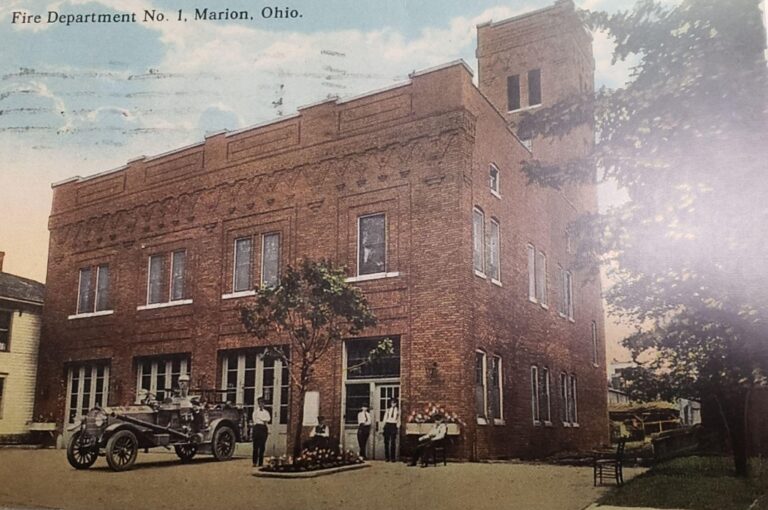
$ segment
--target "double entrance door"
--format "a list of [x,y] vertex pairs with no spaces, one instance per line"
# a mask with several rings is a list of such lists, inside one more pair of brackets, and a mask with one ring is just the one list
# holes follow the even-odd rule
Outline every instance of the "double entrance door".
[[226,400],[244,407],[250,423],[257,397],[264,397],[265,409],[272,414],[265,454],[269,456],[286,454],[290,378],[287,366],[279,359],[264,356],[261,350],[227,352],[222,358],[222,390],[226,390]]
[[357,428],[357,417],[363,405],[368,405],[371,414],[372,424],[366,450],[370,459],[381,460],[386,458],[384,446],[384,438],[383,433],[384,425],[383,421],[389,402],[393,399],[399,399],[400,393],[400,386],[398,382],[371,382],[347,381],[346,386],[345,404],[344,447],[353,451],[358,451]]

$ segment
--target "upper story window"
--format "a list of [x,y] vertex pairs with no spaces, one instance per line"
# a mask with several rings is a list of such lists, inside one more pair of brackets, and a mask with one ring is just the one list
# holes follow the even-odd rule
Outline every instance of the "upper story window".
[[[254,240],[252,236],[235,239],[234,248],[233,292],[249,291],[253,288]],[[279,282],[280,238],[280,233],[268,233],[261,235],[260,285],[268,287],[276,286]]]
[[8,352],[10,347],[10,333],[11,329],[12,311],[0,310],[0,352]]
[[481,276],[485,276],[485,263],[484,242],[485,238],[484,227],[484,212],[478,208],[474,208],[473,213],[473,264],[475,272]]
[[500,198],[500,173],[498,167],[492,163],[489,168],[489,184],[491,193]]
[[591,321],[591,330],[592,352],[592,361],[595,366],[597,366],[599,361],[598,347],[598,343],[597,326],[596,321]]
[[358,217],[358,262],[357,267],[358,276],[382,273],[386,273],[386,217],[384,213],[380,213]]
[[572,321],[574,318],[573,291],[573,277],[571,272],[560,267],[561,291],[561,300],[559,308],[559,315]]
[[511,75],[507,77],[507,91],[508,107],[508,111],[512,111],[520,109],[521,105],[520,98],[520,75]]
[[541,82],[541,73],[540,69],[528,70],[528,105],[533,106],[540,105],[542,101]]
[[148,305],[179,301],[185,300],[186,296],[185,290],[186,270],[186,250],[177,250],[167,254],[157,254],[149,257],[148,268],[147,301]]
[[528,271],[528,296],[530,301],[540,303],[545,309],[548,305],[547,290],[547,266],[546,255],[541,251],[537,251],[533,245],[527,244]]
[[501,279],[500,274],[500,226],[497,220],[491,219],[490,223],[489,242],[489,271],[491,279],[496,282],[500,282]]
[[81,268],[79,272],[77,314],[86,314],[111,310],[109,286],[110,288],[110,280],[109,267],[106,263],[93,267],[89,267]]

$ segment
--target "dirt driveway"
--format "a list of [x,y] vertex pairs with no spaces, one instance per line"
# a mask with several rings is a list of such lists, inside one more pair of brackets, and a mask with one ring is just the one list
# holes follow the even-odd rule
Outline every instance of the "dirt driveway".
[[456,463],[445,466],[423,468],[377,462],[370,468],[311,479],[288,480],[252,477],[250,460],[241,459],[220,463],[201,458],[185,465],[178,463],[174,454],[140,454],[136,468],[130,472],[116,473],[109,471],[102,457],[89,471],[77,471],[69,466],[63,450],[34,450],[0,449],[0,507],[42,507],[46,508],[135,510],[139,509],[232,510],[246,509],[303,510],[348,509],[361,510],[438,509],[445,510],[500,510],[510,508],[525,510],[582,510],[606,490],[592,488],[592,469],[528,464],[494,463]]

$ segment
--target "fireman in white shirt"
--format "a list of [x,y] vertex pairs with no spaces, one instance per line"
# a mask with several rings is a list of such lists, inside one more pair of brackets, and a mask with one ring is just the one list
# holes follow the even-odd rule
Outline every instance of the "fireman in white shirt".
[[447,426],[442,415],[435,415],[434,418],[435,422],[431,430],[426,434],[419,437],[419,442],[415,450],[410,466],[415,466],[420,458],[422,461],[422,467],[426,467],[426,463],[424,459],[426,459],[426,454],[434,447],[436,443],[442,440],[446,436],[447,430]]
[[357,416],[358,427],[357,434],[359,449],[359,455],[364,459],[368,458],[367,457],[366,453],[368,440],[372,423],[371,416],[368,406],[364,404]]
[[264,399],[260,396],[257,400],[257,405],[254,409],[252,417],[253,423],[253,428],[252,432],[253,438],[253,454],[252,458],[253,466],[262,466],[266,443],[268,435],[268,425],[271,421],[271,415],[269,411],[264,408]]
[[385,447],[385,456],[387,462],[396,462],[398,428],[400,424],[400,414],[397,399],[392,399],[389,406],[386,411],[384,417],[384,423],[383,432]]

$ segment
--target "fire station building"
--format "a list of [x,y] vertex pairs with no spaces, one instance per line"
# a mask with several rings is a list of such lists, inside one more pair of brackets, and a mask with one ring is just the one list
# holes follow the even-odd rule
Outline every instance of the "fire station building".
[[[333,348],[315,371],[312,397],[335,437],[355,449],[356,414],[367,403],[380,421],[389,398],[399,397],[403,417],[433,401],[464,420],[455,455],[468,459],[543,456],[562,449],[586,449],[608,441],[603,320],[599,281],[576,269],[568,226],[583,213],[597,210],[594,185],[553,190],[528,184],[520,165],[525,160],[563,161],[591,148],[593,134],[588,126],[557,139],[521,139],[515,131],[520,114],[593,88],[591,37],[578,22],[572,2],[562,0],[543,10],[478,27],[478,87],[468,66],[460,61],[413,73],[406,83],[354,98],[328,100],[302,108],[296,114],[242,130],[211,135],[202,142],[157,156],[135,159],[120,168],[55,184],[50,223],[50,250],[35,414],[53,413],[63,426],[95,404],[125,405],[134,402],[143,388],[163,397],[183,373],[191,375],[192,387],[224,388],[228,399],[251,409],[257,396],[264,396],[273,417],[267,453],[284,453],[301,402],[293,402],[288,367],[262,353],[269,344],[244,332],[238,309],[252,298],[255,286],[276,284],[284,268],[304,258],[332,260],[348,267],[349,281],[363,290],[377,317],[377,326]],[[350,371],[385,336],[394,340],[395,352],[384,360]],[[382,459],[381,428],[374,426],[372,449]]]

